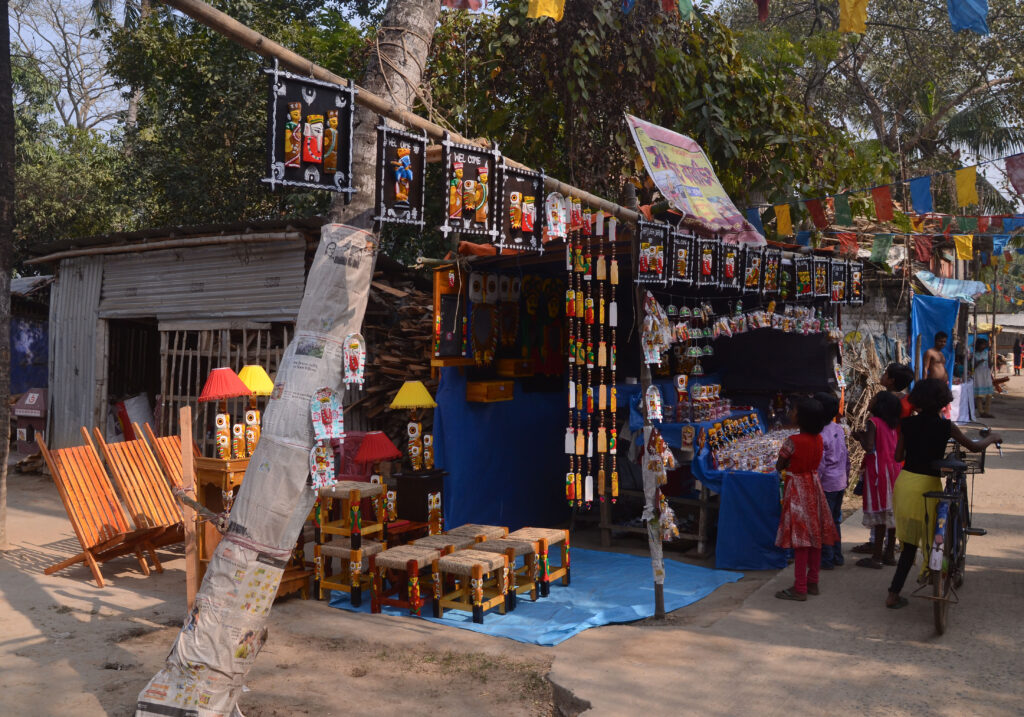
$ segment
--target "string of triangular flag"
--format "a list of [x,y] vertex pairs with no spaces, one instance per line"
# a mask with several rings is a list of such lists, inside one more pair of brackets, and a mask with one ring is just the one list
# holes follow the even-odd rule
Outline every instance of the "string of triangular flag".
[[[976,183],[978,167],[999,162],[1005,162],[1005,170],[1014,191],[1024,197],[1024,152],[981,162],[974,165],[938,172],[884,185],[851,190],[841,193],[797,200],[775,205],[762,204],[747,208],[744,212],[747,219],[764,235],[760,209],[772,207],[775,212],[777,233],[781,236],[793,235],[791,204],[803,204],[815,227],[819,229],[825,229],[832,224],[842,226],[852,225],[853,219],[850,203],[851,195],[870,194],[876,219],[881,222],[890,222],[895,219],[892,188],[907,183],[913,212],[920,217],[935,214],[932,192],[933,178],[953,173],[955,180],[956,202],[958,207],[968,207],[979,203]],[[835,218],[831,224],[826,215],[825,208],[830,199]],[[974,220],[976,230],[979,217],[963,217]]]
[[[987,22],[988,10],[988,0],[948,0],[947,5],[948,12],[953,31],[969,30],[980,35],[989,35]],[[839,0],[840,17],[838,30],[842,33],[853,33],[862,34],[866,32],[868,0]],[[765,22],[769,16],[768,5],[769,0],[755,0],[760,21]]]
[[[531,19],[551,18],[557,22],[562,21],[564,14],[565,0],[529,0],[527,17]],[[692,0],[657,0],[664,12],[673,14],[677,12],[683,21],[689,20],[693,13],[693,7]],[[480,11],[487,5],[486,0],[441,0],[442,7],[454,10],[461,10]],[[634,9],[637,0],[621,0],[621,9],[623,13],[628,14]]]

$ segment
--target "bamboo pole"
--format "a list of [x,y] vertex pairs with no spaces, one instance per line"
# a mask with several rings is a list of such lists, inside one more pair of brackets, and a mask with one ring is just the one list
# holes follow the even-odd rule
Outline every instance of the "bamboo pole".
[[287,231],[283,232],[256,232],[245,234],[199,236],[140,243],[105,246],[66,250],[27,260],[26,264],[31,265],[54,262],[67,258],[85,256],[141,252],[211,245],[217,245],[241,243],[267,243],[281,241],[306,241],[306,234],[296,231]]
[[[246,48],[267,58],[277,60],[281,66],[296,73],[326,82],[353,87],[357,90],[355,102],[406,127],[424,131],[431,139],[442,140],[446,133],[452,141],[477,146],[483,145],[410,112],[295,53],[200,0],[162,0],[168,5]],[[580,198],[582,203],[615,215],[622,221],[635,222],[640,218],[638,213],[568,184],[546,176],[545,189]],[[525,169],[529,168],[508,158],[504,158],[508,164]]]

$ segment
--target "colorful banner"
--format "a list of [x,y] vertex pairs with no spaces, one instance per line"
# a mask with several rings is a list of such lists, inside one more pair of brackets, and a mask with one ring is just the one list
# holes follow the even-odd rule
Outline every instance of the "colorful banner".
[[790,213],[790,207],[788,204],[774,205],[776,220],[776,230],[779,236],[788,236],[792,234],[792,225]]
[[561,21],[563,16],[564,10],[565,0],[529,0],[527,17],[533,19],[545,17],[550,17],[557,21]]
[[969,261],[973,259],[973,235],[954,235],[954,240],[958,259]]
[[723,234],[726,241],[760,246],[766,244],[765,239],[743,216],[723,189],[706,155],[696,142],[685,136],[627,114],[626,119],[649,175],[670,205],[684,215],[682,224],[695,223],[706,232]]
[[809,213],[816,228],[820,229],[824,229],[828,227],[828,223],[822,202],[821,200],[806,200],[805,205]]
[[956,170],[955,174],[957,201],[957,206],[962,207],[979,203],[976,185],[976,176],[977,166],[972,166]]
[[861,34],[866,33],[866,18],[867,0],[839,0],[840,17],[839,30],[842,34],[851,32]]
[[886,184],[885,186],[875,187],[871,191],[875,206],[875,211],[878,221],[883,222],[892,221],[894,217],[893,210],[893,205],[890,187]]

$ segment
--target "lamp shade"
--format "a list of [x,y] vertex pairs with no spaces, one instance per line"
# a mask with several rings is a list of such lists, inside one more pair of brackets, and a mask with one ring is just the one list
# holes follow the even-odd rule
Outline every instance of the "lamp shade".
[[219,367],[212,370],[208,376],[198,400],[200,402],[217,401],[244,396],[252,395],[252,392],[232,369],[228,367]]
[[371,464],[380,461],[395,460],[401,457],[401,453],[389,438],[381,431],[371,431],[364,437],[355,456],[354,461],[359,464]]
[[396,395],[389,408],[394,409],[406,409],[429,408],[436,407],[436,403],[424,385],[421,381],[406,381],[402,386]]
[[262,396],[267,396],[272,393],[274,385],[272,381],[261,365],[250,364],[243,367],[237,376],[251,391],[253,395]]

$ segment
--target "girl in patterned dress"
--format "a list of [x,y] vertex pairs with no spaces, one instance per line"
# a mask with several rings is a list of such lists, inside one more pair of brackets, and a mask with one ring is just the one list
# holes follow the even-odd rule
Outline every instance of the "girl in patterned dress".
[[864,429],[853,434],[865,451],[862,463],[863,485],[863,525],[872,530],[871,557],[865,557],[857,562],[857,566],[880,569],[885,565],[895,565],[894,551],[895,545],[895,525],[892,506],[892,494],[896,478],[902,469],[902,464],[894,459],[902,410],[901,400],[889,391],[880,391],[873,399],[869,409],[871,416]]
[[818,470],[823,454],[823,442],[820,434],[825,424],[823,407],[815,399],[803,398],[797,401],[791,417],[800,429],[800,433],[789,436],[782,446],[776,466],[785,481],[780,522],[776,539],[776,546],[794,549],[794,586],[775,593],[778,599],[806,601],[808,594],[819,595],[818,583],[822,545],[836,543],[837,535],[825,495],[818,478]]

